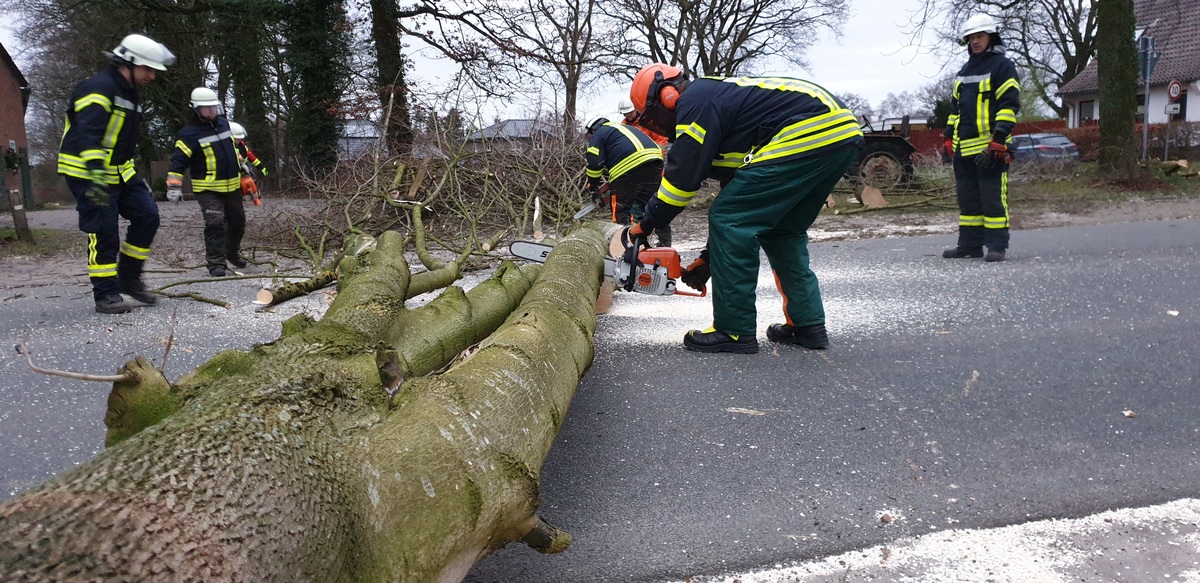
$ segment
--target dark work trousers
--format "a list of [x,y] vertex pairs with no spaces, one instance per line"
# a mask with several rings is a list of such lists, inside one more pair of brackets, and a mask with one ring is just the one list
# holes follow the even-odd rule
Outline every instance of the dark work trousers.
[[990,250],[1003,251],[1009,247],[1009,212],[1007,200],[1008,165],[1004,164],[991,171],[982,171],[976,166],[976,156],[966,157],[956,155],[953,163],[956,181],[957,202],[960,207],[958,249],[975,249],[985,246]]
[[[622,175],[611,183],[610,191],[614,193],[613,222],[621,224],[630,224],[630,220],[640,223],[646,205],[657,192],[661,183],[663,168],[661,161],[655,160],[643,164]],[[669,247],[671,243],[671,230],[669,226],[653,229],[658,241],[658,246]]]
[[222,193],[207,191],[194,193],[202,211],[204,222],[204,234],[207,268],[217,267],[226,268],[226,257],[239,257],[241,243],[245,230],[246,219],[241,191]]
[[755,302],[760,263],[759,248],[765,253],[774,272],[776,284],[782,296],[786,324],[799,327],[825,323],[825,315],[817,278],[809,266],[807,230],[815,220],[830,193],[846,171],[858,159],[859,151],[852,143],[825,153],[775,164],[753,164],[739,168],[714,200],[709,212],[709,257],[711,266],[714,327],[716,331],[732,335],[756,335],[757,316]]
[[[69,189],[77,201],[76,209],[79,215],[79,229],[88,235],[88,271],[95,299],[119,293],[119,280],[139,280],[160,222],[159,210],[151,192],[143,180],[135,176],[132,180],[108,186],[109,204],[98,205],[85,195],[94,185],[89,181],[71,177],[65,177]],[[118,217],[123,217],[129,221],[124,243],[120,241]]]

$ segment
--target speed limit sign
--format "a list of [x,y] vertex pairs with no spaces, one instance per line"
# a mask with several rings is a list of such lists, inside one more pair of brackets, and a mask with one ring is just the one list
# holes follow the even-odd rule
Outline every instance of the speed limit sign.
[[1175,102],[1179,100],[1182,94],[1183,87],[1180,81],[1176,80],[1172,80],[1168,85],[1167,90],[1167,96],[1171,102]]

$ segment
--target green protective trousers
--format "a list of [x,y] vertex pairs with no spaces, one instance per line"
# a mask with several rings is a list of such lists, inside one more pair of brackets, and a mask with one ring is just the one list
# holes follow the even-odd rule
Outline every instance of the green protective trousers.
[[755,336],[757,317],[755,303],[760,262],[759,249],[764,251],[774,272],[776,284],[782,296],[786,323],[798,327],[824,323],[825,316],[817,278],[809,266],[807,230],[815,220],[834,187],[859,156],[859,148],[848,145],[829,152],[776,164],[747,166],[739,169],[715,199],[709,211],[709,248],[712,282],[713,326],[717,331],[732,335]]

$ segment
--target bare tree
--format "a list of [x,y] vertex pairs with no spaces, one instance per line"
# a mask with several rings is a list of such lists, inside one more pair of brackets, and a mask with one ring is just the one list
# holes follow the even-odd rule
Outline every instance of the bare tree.
[[603,10],[625,31],[627,43],[619,48],[618,61],[624,61],[633,71],[647,62],[661,62],[679,66],[690,74],[727,76],[753,72],[755,67],[768,58],[777,57],[800,66],[805,66],[804,54],[817,38],[816,32],[822,29],[838,32],[847,15],[847,0],[712,0],[708,2],[691,2],[687,0],[618,0],[605,3]]
[[847,93],[837,95],[838,99],[849,109],[861,118],[864,117],[871,119],[875,118],[875,112],[867,98],[855,93]]

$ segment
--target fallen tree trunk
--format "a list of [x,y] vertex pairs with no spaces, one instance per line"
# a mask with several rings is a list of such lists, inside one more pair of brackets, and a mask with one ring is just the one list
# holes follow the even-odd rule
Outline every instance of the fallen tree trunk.
[[340,294],[320,322],[291,329],[275,343],[248,354],[210,361],[191,378],[179,410],[90,461],[0,506],[0,570],[12,581],[375,581],[457,581],[474,561],[509,541],[524,537],[559,550],[564,542],[536,519],[538,473],[579,380],[592,360],[593,304],[600,282],[607,231],[600,227],[583,230],[562,242],[519,307],[476,353],[440,377],[417,378],[404,383],[391,408],[375,360],[402,311],[409,280],[398,235],[384,234],[375,250],[349,264],[339,280]]

